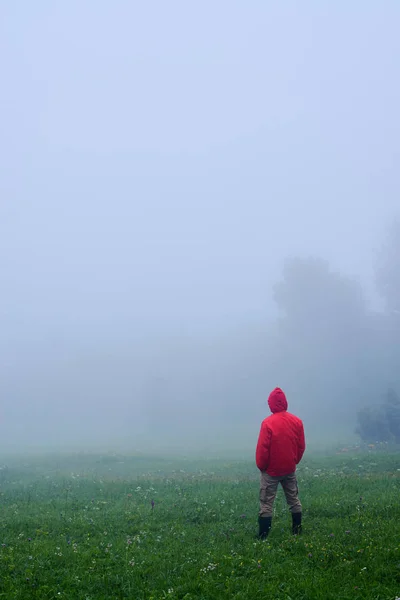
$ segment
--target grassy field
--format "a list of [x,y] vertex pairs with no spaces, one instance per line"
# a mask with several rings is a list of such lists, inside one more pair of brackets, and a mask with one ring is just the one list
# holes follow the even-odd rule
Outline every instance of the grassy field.
[[0,474],[0,598],[25,600],[32,599],[104,600],[221,599],[364,599],[394,600],[400,593],[400,455],[371,452],[318,458],[308,457],[298,472],[300,493],[304,509],[304,534],[296,539],[290,533],[290,518],[281,491],[277,499],[272,531],[266,542],[257,541],[258,475],[252,462],[174,460],[136,457],[82,455],[36,459],[4,459]]

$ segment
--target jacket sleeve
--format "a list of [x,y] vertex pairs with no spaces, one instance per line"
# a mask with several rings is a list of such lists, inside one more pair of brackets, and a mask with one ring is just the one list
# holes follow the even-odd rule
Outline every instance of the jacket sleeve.
[[305,442],[304,427],[302,422],[300,422],[300,426],[298,439],[297,444],[297,457],[296,464],[300,463],[301,460],[305,451],[305,446],[306,448]]
[[270,450],[271,430],[263,423],[260,430],[256,451],[256,465],[260,471],[264,471],[268,468]]

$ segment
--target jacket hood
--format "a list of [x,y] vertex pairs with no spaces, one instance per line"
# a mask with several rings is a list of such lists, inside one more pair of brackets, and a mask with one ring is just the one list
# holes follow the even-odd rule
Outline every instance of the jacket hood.
[[287,399],[284,392],[279,388],[275,388],[269,396],[268,400],[268,404],[272,413],[276,413],[286,411],[288,407]]

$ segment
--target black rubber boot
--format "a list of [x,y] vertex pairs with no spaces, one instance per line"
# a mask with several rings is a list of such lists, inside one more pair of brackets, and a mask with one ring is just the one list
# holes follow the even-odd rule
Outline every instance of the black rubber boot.
[[302,519],[302,514],[303,513],[300,512],[296,513],[292,513],[292,531],[293,535],[297,535],[302,533],[302,523],[301,525]]
[[272,518],[273,517],[259,517],[259,536],[258,534],[259,539],[266,539],[268,535],[271,528]]

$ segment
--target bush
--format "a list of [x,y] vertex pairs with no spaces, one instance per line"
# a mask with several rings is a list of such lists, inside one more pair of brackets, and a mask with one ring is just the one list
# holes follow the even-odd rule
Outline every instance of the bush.
[[378,407],[367,407],[361,410],[357,415],[358,423],[356,432],[364,442],[387,442],[392,441],[400,444],[400,399],[394,390],[389,389],[384,398],[383,402]]

